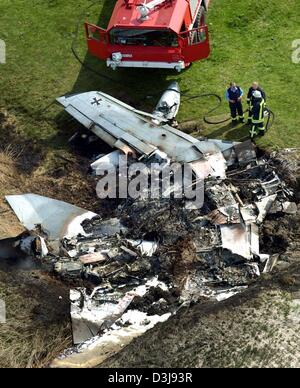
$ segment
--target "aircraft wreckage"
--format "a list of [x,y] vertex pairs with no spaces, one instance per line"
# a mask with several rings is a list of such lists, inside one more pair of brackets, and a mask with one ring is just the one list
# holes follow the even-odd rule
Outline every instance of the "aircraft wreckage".
[[216,140],[210,141],[201,141],[169,125],[174,121],[179,110],[180,102],[180,92],[179,85],[174,81],[163,95],[152,114],[140,111],[106,94],[99,92],[89,92],[80,94],[61,97],[56,100],[64,106],[68,113],[90,131],[110,146],[125,153],[137,154],[141,156],[149,157],[157,151],[164,152],[172,161],[183,163],[190,163],[200,179],[209,176],[213,176],[225,178],[225,172],[227,165],[223,154],[228,148],[232,148],[232,144]]
[[275,160],[276,156],[258,157],[254,146],[250,141],[235,143],[217,140],[197,139],[180,131],[172,126],[179,109],[180,99],[179,87],[175,82],[164,94],[152,114],[139,111],[101,92],[91,92],[61,97],[57,101],[64,106],[65,110],[88,130],[112,147],[112,153],[95,159],[91,167],[114,161],[115,154],[131,154],[129,164],[142,158],[146,166],[150,164],[154,155],[160,155],[164,161],[175,161],[192,165],[195,180],[204,179],[204,205],[198,209],[188,209],[185,205],[186,199],[164,198],[154,199],[148,196],[120,200],[112,218],[107,218],[69,204],[32,194],[12,196],[6,198],[15,213],[28,232],[14,239],[13,244],[17,249],[47,265],[57,276],[73,285],[78,281],[79,287],[72,287],[70,294],[74,346],[52,363],[52,367],[92,367],[99,364],[160,322],[167,320],[184,305],[206,298],[221,301],[242,291],[262,273],[272,271],[278,256],[260,252],[260,229],[267,215],[271,213],[295,213],[294,193],[277,173]]

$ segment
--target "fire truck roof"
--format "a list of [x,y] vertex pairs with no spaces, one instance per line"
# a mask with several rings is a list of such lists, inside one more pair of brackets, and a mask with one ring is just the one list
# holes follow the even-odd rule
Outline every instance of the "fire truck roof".
[[[189,6],[189,0],[169,0],[164,2],[160,5],[150,12],[148,19],[144,20],[141,19],[141,15],[139,10],[137,7],[143,2],[140,0],[130,0],[127,2],[124,0],[118,0],[109,23],[108,30],[110,30],[115,27],[128,28],[164,28],[169,28],[177,33],[181,30],[184,17]],[[146,4],[151,2],[148,0]]]

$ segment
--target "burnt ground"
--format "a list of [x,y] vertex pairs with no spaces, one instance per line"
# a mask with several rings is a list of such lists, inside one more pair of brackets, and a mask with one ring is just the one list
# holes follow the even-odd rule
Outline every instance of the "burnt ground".
[[180,368],[185,367],[220,368],[244,368],[253,367],[257,368],[300,367],[300,338],[299,334],[300,314],[300,207],[298,203],[298,215],[270,218],[265,224],[262,234],[262,245],[265,250],[279,255],[279,261],[275,270],[270,274],[265,274],[257,281],[250,285],[246,291],[223,302],[216,303],[206,301],[181,310],[167,322],[160,324],[125,348],[118,354],[103,363],[100,367],[119,368],[160,368],[167,367]]
[[[300,359],[299,349],[300,339],[298,332],[300,320],[300,266],[299,262],[286,271],[262,278],[243,293],[223,302],[217,303],[206,302],[195,305],[181,311],[168,321],[158,326],[136,340],[117,355],[104,363],[101,367],[157,367],[207,367],[211,368],[228,367],[299,367]],[[297,259],[300,260],[300,254]]]
[[[203,302],[182,310],[167,322],[158,326],[135,341],[120,353],[101,366],[110,367],[160,367],[285,366],[300,365],[297,350],[300,344],[297,332],[300,321],[300,225],[299,213],[293,216],[273,216],[268,218],[261,232],[262,251],[279,255],[279,263],[273,275],[264,275],[244,293],[221,303]],[[38,367],[47,366],[51,360],[72,343],[69,310],[69,287],[46,273],[33,262],[10,262],[0,261],[0,296],[7,304],[7,323],[0,326],[0,367]],[[111,209],[97,201],[94,188],[96,183],[86,175],[90,160],[70,148],[45,148],[42,142],[34,142],[24,139],[17,131],[18,124],[15,118],[1,112],[0,117],[0,215],[0,238],[14,237],[24,230],[4,200],[4,195],[31,192],[69,202],[101,214],[111,213]],[[281,155],[275,162],[283,178],[296,189],[299,203],[299,159],[288,153]],[[188,244],[181,240],[176,248],[179,252],[174,271],[179,283],[183,272],[188,271],[194,259]]]
[[[160,324],[100,366],[103,367],[157,367],[207,367],[211,368],[228,367],[300,367],[300,338],[299,334],[300,312],[300,211],[299,199],[300,166],[298,153],[282,152],[274,161],[282,178],[294,188],[299,212],[295,215],[284,215],[268,216],[261,231],[261,246],[263,252],[277,254],[279,260],[276,269],[270,274],[265,274],[244,292],[221,303],[203,302],[181,310],[167,322]],[[189,259],[181,268],[189,263]],[[181,258],[185,261],[186,255]]]

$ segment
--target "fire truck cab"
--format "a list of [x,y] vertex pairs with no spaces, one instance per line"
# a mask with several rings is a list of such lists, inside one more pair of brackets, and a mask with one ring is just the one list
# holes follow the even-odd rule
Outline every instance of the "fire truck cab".
[[210,51],[209,38],[205,15],[209,4],[209,0],[117,0],[116,4],[107,29],[86,22],[85,25],[89,52],[94,56],[106,61],[108,66],[114,70],[120,67],[127,67],[175,69],[179,72],[187,67],[193,62],[208,58]]

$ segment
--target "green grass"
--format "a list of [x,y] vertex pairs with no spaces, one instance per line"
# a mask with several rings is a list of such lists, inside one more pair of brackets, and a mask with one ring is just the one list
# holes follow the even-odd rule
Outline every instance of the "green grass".
[[[215,92],[223,96],[225,89],[230,80],[234,79],[246,90],[253,80],[259,80],[269,96],[269,105],[276,115],[276,121],[273,127],[264,138],[259,140],[259,145],[270,148],[299,146],[300,137],[298,120],[300,117],[300,66],[292,63],[292,41],[300,38],[300,0],[287,0],[283,2],[272,0],[265,2],[258,0],[244,0],[240,2],[233,0],[213,0],[208,19],[212,43],[212,53],[209,59],[195,64],[189,69],[179,75],[165,71],[121,70],[115,73],[106,69],[105,65],[87,55],[83,27],[80,31],[78,50],[82,58],[96,69],[126,83],[122,89],[117,85],[100,78],[81,68],[80,64],[74,60],[70,48],[78,18],[90,3],[86,0],[34,0],[30,2],[26,0],[2,0],[0,6],[0,39],[5,39],[7,46],[7,65],[0,65],[0,106],[7,108],[15,113],[19,121],[19,129],[29,138],[42,139],[46,146],[63,147],[55,122],[43,120],[37,120],[29,114],[46,106],[52,99],[69,91],[83,91],[97,89],[105,91],[134,102],[138,107],[150,107],[149,101],[144,105],[144,96],[158,93],[173,79],[179,80],[182,90],[194,94],[198,93]],[[179,120],[201,118],[215,103],[211,98],[182,103]],[[205,134],[212,137],[219,137],[238,140],[247,135],[247,127],[230,128],[227,126],[205,127]],[[89,10],[88,20],[105,24],[114,4],[114,0],[101,0]],[[49,118],[55,118],[60,109],[56,107],[50,109],[45,115]],[[220,116],[229,110],[225,102],[220,110]]]

